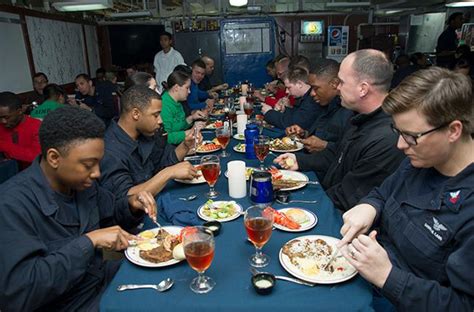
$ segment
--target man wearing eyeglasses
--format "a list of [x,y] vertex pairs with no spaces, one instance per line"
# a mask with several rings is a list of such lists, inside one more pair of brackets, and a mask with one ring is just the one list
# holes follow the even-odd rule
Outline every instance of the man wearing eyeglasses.
[[[331,146],[319,153],[307,155],[283,154],[274,160],[286,169],[306,171],[311,170],[315,171],[324,189],[337,208],[346,211],[352,207],[373,188],[380,185],[384,179],[396,170],[404,156],[396,147],[397,135],[390,129],[391,119],[381,108],[382,103],[388,92],[392,76],[391,64],[382,52],[370,49],[356,51],[347,56],[340,65],[338,76],[340,82],[338,86],[342,106],[355,112],[355,116],[350,119],[351,125],[345,129],[342,139],[337,145]],[[295,162],[287,162],[286,158],[292,158]]]

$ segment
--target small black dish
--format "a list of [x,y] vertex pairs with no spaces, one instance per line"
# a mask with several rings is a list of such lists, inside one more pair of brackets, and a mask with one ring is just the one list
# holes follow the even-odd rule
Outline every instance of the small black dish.
[[276,281],[275,276],[271,274],[267,273],[259,273],[254,275],[253,275],[251,279],[252,284],[257,293],[261,295],[267,295],[271,293],[275,285]]
[[219,221],[208,221],[203,224],[203,226],[207,228],[212,232],[214,236],[217,236],[220,232],[222,225]]
[[288,191],[282,191],[280,190],[275,192],[275,197],[277,202],[288,203],[289,201],[290,196],[290,192]]

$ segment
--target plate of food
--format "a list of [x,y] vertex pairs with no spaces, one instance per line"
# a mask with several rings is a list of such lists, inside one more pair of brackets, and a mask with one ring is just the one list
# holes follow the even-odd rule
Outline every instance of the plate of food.
[[196,152],[199,153],[209,153],[217,151],[221,149],[221,145],[214,143],[216,142],[205,140],[207,141],[202,141],[202,143],[196,148]]
[[184,251],[180,239],[180,233],[183,228],[179,226],[163,226],[159,232],[157,228],[144,231],[138,234],[141,240],[133,241],[125,251],[126,258],[131,262],[137,265],[145,267],[163,267],[173,265],[183,260],[184,258]]
[[[251,175],[254,170],[258,170],[257,168],[251,167],[246,167],[246,171],[245,176],[246,176],[246,180],[250,180],[249,179]],[[226,170],[224,174],[227,179],[228,177],[228,170],[227,172]]]
[[287,272],[296,277],[309,282],[323,284],[332,284],[346,281],[357,275],[357,271],[343,256],[337,257],[328,265],[332,258],[333,254],[337,252],[336,245],[340,240],[333,237],[321,235],[309,235],[295,238],[284,244],[280,251],[279,256],[280,263]]
[[292,139],[288,137],[283,137],[285,138],[279,139],[279,138],[271,140],[270,143],[270,151],[275,152],[285,153],[288,152],[295,152],[303,149],[304,147],[303,143],[293,141]]
[[206,183],[206,181],[203,176],[201,171],[201,167],[200,165],[196,165],[194,166],[198,171],[199,176],[191,180],[178,179],[174,179],[175,181],[186,184],[197,184]]
[[245,135],[243,134],[235,134],[233,137],[234,139],[242,141],[245,140]]
[[305,209],[299,208],[284,208],[276,210],[275,217],[274,227],[283,231],[292,232],[301,232],[306,231],[315,227],[318,222],[317,216],[312,212]]
[[245,143],[240,143],[236,145],[233,148],[233,150],[239,153],[245,153],[245,145],[246,147]]
[[219,120],[215,121],[212,121],[207,124],[203,129],[211,130],[215,130],[215,129],[223,126],[224,124],[224,122]]
[[225,114],[223,113],[225,113],[223,108],[214,108],[210,113],[211,116],[220,116]]
[[233,220],[237,218],[242,214],[243,210],[242,206],[241,206],[234,201],[216,201],[208,200],[205,204],[199,207],[197,212],[198,216],[204,220],[209,221],[214,221],[225,222]]
[[302,188],[306,185],[309,180],[308,176],[303,173],[296,171],[284,170],[280,170],[276,168],[272,168],[268,170],[272,175],[272,180],[273,188],[276,190],[290,191],[295,190]]

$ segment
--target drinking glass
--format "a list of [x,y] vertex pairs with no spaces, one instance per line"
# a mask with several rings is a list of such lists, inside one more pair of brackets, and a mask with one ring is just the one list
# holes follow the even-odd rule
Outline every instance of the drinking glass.
[[244,110],[245,114],[247,114],[250,120],[250,118],[251,114],[252,116],[253,110],[253,105],[251,103],[247,102],[244,105]]
[[204,273],[210,266],[214,257],[215,245],[214,238],[212,232],[206,228],[201,226],[194,226],[196,227],[191,227],[185,230],[183,236],[183,246],[186,259],[191,268],[197,272],[198,276],[192,280],[190,287],[193,292],[200,294],[206,293],[212,290],[215,285],[214,280],[204,275]]
[[250,265],[254,267],[263,267],[267,266],[270,260],[270,257],[262,253],[261,249],[267,242],[269,240],[272,233],[273,220],[274,216],[272,211],[260,205],[250,207],[245,211],[244,224],[250,241],[254,244],[256,251],[249,259]]
[[269,137],[263,135],[259,135],[254,138],[254,150],[257,158],[259,159],[260,163],[260,170],[265,170],[264,163],[264,161],[269,152],[270,145],[270,141]]
[[202,157],[201,158],[201,170],[204,177],[210,187],[210,191],[206,194],[208,198],[216,198],[219,193],[215,191],[214,186],[219,176],[220,170],[220,164],[219,157],[215,155],[207,155]]
[[222,152],[219,156],[224,158],[229,156],[229,153],[226,152],[226,148],[230,140],[232,133],[231,124],[230,126],[228,122],[224,123],[224,126],[216,128],[216,136],[219,143],[222,147]]

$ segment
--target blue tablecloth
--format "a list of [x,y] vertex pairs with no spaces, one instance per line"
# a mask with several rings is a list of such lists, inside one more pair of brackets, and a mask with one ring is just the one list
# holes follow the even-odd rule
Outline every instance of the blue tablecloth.
[[[241,217],[233,221],[224,223],[220,234],[216,237],[215,258],[206,274],[215,280],[216,286],[209,294],[197,295],[189,289],[190,281],[196,276],[196,272],[191,269],[185,261],[170,267],[151,269],[137,266],[125,260],[112,282],[101,298],[101,311],[180,311],[184,312],[195,311],[241,311],[245,310],[281,312],[296,311],[372,311],[372,287],[359,276],[341,284],[329,285],[319,285],[313,288],[283,281],[277,281],[276,286],[271,294],[267,296],[258,295],[251,286],[248,258],[254,251],[253,245],[247,241],[247,237]],[[339,232],[342,222],[341,214],[334,207],[319,185],[309,185],[292,193],[292,199],[316,199],[318,204],[298,204],[298,206],[312,211],[318,216],[319,221],[316,227],[306,232],[298,233],[283,232],[278,230],[273,231],[270,241],[264,246],[263,251],[271,257],[271,263],[263,270],[279,275],[288,275],[279,262],[278,256],[281,246],[286,242],[298,236],[316,234],[340,237]],[[191,194],[199,194],[196,200],[189,202],[189,206],[197,210],[207,199],[204,194],[209,190],[207,184],[189,186],[174,182],[170,182],[164,191],[176,196],[185,196]],[[172,289],[165,293],[159,293],[150,289],[119,292],[115,291],[119,284],[134,284],[157,283],[169,276],[176,281]],[[217,200],[228,200],[228,183],[223,173],[227,168],[226,164],[229,160],[244,159],[244,155],[233,152],[232,147],[239,142],[233,139],[227,148],[232,156],[221,160],[222,173],[216,185],[216,189],[220,194]],[[247,197],[236,201],[246,208],[252,204]],[[247,161],[247,165],[257,167],[258,160]],[[315,174],[306,172],[310,179],[316,180]],[[267,166],[274,158],[270,155],[266,161]],[[273,208],[289,207],[274,203]],[[265,131],[267,135],[272,135],[272,132]]]

